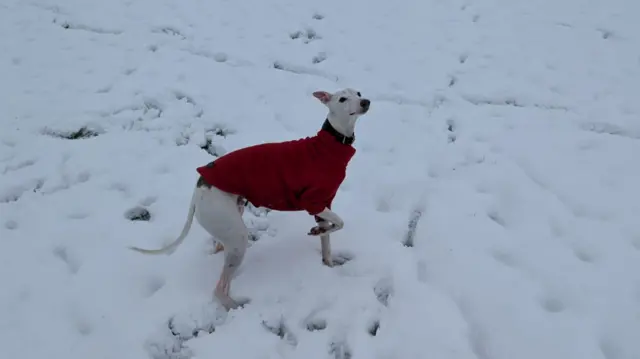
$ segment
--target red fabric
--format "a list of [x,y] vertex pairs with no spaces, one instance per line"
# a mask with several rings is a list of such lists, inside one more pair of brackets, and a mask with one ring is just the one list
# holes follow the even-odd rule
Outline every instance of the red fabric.
[[346,166],[356,151],[352,146],[339,143],[328,131],[320,130],[316,136],[287,142],[262,144],[248,147],[231,152],[217,159],[211,164],[197,168],[197,172],[202,176],[207,183],[224,191],[244,197],[256,207],[264,207],[280,211],[295,211],[306,210],[310,215],[315,215],[330,207],[339,187],[346,176]]

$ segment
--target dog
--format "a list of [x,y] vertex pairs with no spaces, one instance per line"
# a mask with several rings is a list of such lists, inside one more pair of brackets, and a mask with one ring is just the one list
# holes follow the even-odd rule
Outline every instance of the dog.
[[224,264],[213,294],[226,310],[236,309],[243,304],[231,298],[229,294],[233,274],[243,261],[248,244],[249,232],[242,219],[245,205],[250,202],[253,206],[280,211],[305,211],[315,218],[316,226],[311,228],[308,235],[321,237],[323,264],[331,266],[329,234],[344,228],[344,220],[330,208],[339,187],[345,178],[347,165],[356,152],[352,145],[355,140],[355,126],[358,119],[369,111],[371,101],[362,97],[360,92],[349,88],[336,92],[316,91],[312,95],[326,106],[329,112],[321,128],[315,136],[286,142],[268,143],[246,147],[226,154],[207,164],[196,169],[200,176],[194,189],[185,224],[178,238],[163,248],[154,250],[135,247],[128,248],[146,254],[172,254],[185,239],[195,216],[199,224],[221,244],[216,244],[216,251],[224,250]]

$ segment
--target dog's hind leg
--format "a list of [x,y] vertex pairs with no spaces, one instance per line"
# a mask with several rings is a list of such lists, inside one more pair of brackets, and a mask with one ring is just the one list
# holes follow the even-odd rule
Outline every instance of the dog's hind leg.
[[240,305],[230,297],[229,293],[234,274],[243,261],[248,243],[249,232],[243,221],[237,205],[237,196],[226,193],[214,187],[208,188],[199,188],[200,204],[196,208],[196,217],[201,226],[224,245],[224,264],[213,294],[227,310],[236,308]]
[[[243,216],[245,208],[247,202],[246,201],[243,197],[238,196],[237,201],[237,206],[241,217]],[[212,254],[216,254],[219,252],[224,250],[224,245],[220,242],[216,240],[214,240],[214,249],[209,253]]]
[[227,310],[237,308],[240,304],[232,299],[229,294],[231,281],[235,272],[242,262],[246,251],[246,242],[243,243],[245,244],[239,243],[241,245],[232,247],[226,246],[224,265],[218,282],[214,291],[214,295]]

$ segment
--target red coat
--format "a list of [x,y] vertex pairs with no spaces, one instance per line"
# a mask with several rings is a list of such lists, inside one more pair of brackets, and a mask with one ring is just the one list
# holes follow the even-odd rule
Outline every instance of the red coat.
[[335,137],[325,130],[320,130],[316,136],[287,142],[261,144],[240,149],[222,156],[206,166],[198,167],[197,171],[207,183],[222,190],[245,198],[256,207],[263,207],[280,211],[297,211],[304,210],[313,216],[330,207],[339,187],[346,176],[346,166],[357,150],[350,145],[340,143]]

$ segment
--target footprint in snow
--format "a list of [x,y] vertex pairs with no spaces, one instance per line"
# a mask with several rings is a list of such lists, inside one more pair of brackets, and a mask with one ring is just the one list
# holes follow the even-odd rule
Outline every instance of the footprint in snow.
[[417,261],[416,266],[416,277],[420,283],[427,283],[429,279],[429,274],[427,264],[425,260],[421,259]]
[[418,225],[423,214],[423,209],[417,208],[412,211],[410,216],[405,237],[402,243],[405,247],[412,248],[415,244],[415,235]]
[[226,150],[221,146],[214,143],[213,144],[213,139],[211,136],[207,136],[205,141],[206,142],[202,144],[201,143],[200,148],[211,155],[215,157],[219,157],[225,154]]
[[452,88],[453,87],[457,84],[458,80],[456,76],[452,75],[449,78],[449,80],[448,87]]
[[153,359],[191,359],[194,355],[193,351],[185,345],[186,341],[174,336],[169,331],[169,334],[162,333],[162,335],[158,334],[157,337],[150,338],[145,341],[144,347],[147,352],[149,357]]
[[281,318],[275,321],[262,321],[262,326],[268,331],[273,334],[274,334],[292,346],[296,346],[298,343],[297,339],[293,332],[287,327],[284,321],[284,318]]
[[610,38],[614,35],[612,31],[605,29],[598,29],[597,31],[601,33],[601,34],[602,39],[606,39],[605,40]]
[[550,230],[553,235],[557,237],[562,237],[566,235],[566,229],[558,218],[552,217],[549,220],[549,224]]
[[211,303],[207,303],[186,313],[177,314],[169,318],[167,322],[167,326],[172,336],[184,342],[205,333],[210,334],[215,332],[217,326],[224,322],[228,314],[224,308],[218,305]]
[[45,183],[43,179],[35,179],[37,180],[32,180],[19,186],[15,186],[1,190],[0,195],[0,203],[6,203],[17,202],[26,192],[31,191],[35,193],[39,191]]
[[124,70],[123,73],[124,75],[129,76],[136,72],[138,68],[132,67]]
[[390,298],[393,294],[393,286],[390,278],[383,278],[378,281],[375,285],[373,290],[375,295],[377,299],[383,306],[388,307]]
[[489,212],[488,210],[487,216],[494,222],[499,225],[503,227],[506,227],[506,223],[504,219],[500,213],[496,210],[490,210]]
[[176,146],[183,146],[188,144],[190,140],[190,135],[187,133],[183,133],[185,132],[177,134],[175,140]]
[[151,359],[190,359],[195,355],[191,349],[186,345],[189,340],[208,334],[214,333],[217,326],[223,323],[227,316],[227,312],[223,308],[211,303],[207,303],[193,308],[185,313],[182,313],[171,316],[164,325],[158,327],[156,333],[145,341],[144,347]]
[[588,263],[593,263],[596,259],[596,255],[591,251],[585,248],[577,247],[573,249],[576,258],[583,262]]
[[350,348],[345,341],[336,341],[329,344],[329,354],[335,359],[352,359],[352,353]]
[[368,330],[368,332],[371,336],[376,337],[380,328],[380,322],[379,320],[375,320],[369,325]]
[[379,212],[386,213],[390,211],[391,209],[391,193],[384,193],[380,194],[379,192],[377,199],[376,197],[376,210]]
[[131,221],[150,221],[151,217],[151,215],[149,211],[145,208],[140,206],[136,206],[126,211],[124,215],[125,218]]
[[[456,133],[456,129],[457,125],[454,119],[448,119],[446,122],[447,126],[448,136],[448,142],[450,143],[454,143],[457,139]],[[453,86],[454,83],[455,85],[455,76],[449,86]]]
[[113,29],[108,29],[90,26],[82,24],[72,23],[65,21],[59,23],[56,18],[53,22],[59,24],[63,29],[68,30],[79,30],[84,31],[91,32],[102,35],[119,35],[124,31]]
[[63,246],[56,246],[52,251],[54,256],[63,261],[66,266],[68,270],[71,274],[77,274],[80,268],[81,264],[74,256],[70,254],[67,247]]
[[166,282],[166,279],[158,276],[152,276],[147,279],[144,287],[145,289],[145,295],[147,298],[152,296],[165,286]]
[[447,131],[450,132],[455,132],[456,128],[456,123],[454,119],[450,118],[449,120],[448,118],[446,122],[447,126]]
[[566,307],[564,303],[561,299],[554,297],[547,297],[541,300],[541,305],[543,309],[550,313],[557,313],[561,312],[566,309],[564,308]]
[[80,318],[75,321],[75,328],[80,335],[84,336],[88,336],[93,332],[93,328],[91,324],[85,319]]
[[516,267],[517,263],[517,261],[514,256],[510,253],[506,251],[497,249],[494,249],[491,254],[494,259],[498,262],[508,267],[512,267],[512,268]]
[[119,192],[124,195],[125,199],[126,198],[130,197],[130,190],[128,185],[124,183],[120,182],[112,182],[108,187],[109,190],[113,190]]
[[214,61],[221,63],[227,62],[229,58],[229,56],[225,53],[217,52],[219,53],[215,53],[213,56]]
[[602,353],[605,359],[621,359],[626,357],[622,352],[622,351],[618,344],[612,340],[608,338],[602,338],[599,342],[599,346]]
[[7,220],[4,225],[6,229],[10,230],[14,230],[18,229],[19,226],[17,221],[13,220]]
[[491,187],[490,183],[486,181],[482,181],[482,182],[477,183],[475,188],[477,193],[483,194],[487,194],[491,193]]
[[178,91],[174,91],[174,97],[179,101],[183,101],[191,105],[196,106],[197,104],[195,100],[192,96],[187,95],[185,92],[177,90]]
[[161,33],[166,35],[173,36],[180,38],[184,41],[187,37],[178,30],[172,27],[163,27],[156,29],[152,30],[152,32],[157,33]]
[[325,319],[321,318],[312,318],[305,321],[305,326],[308,331],[313,332],[317,331],[321,331],[327,328],[327,322]]
[[430,167],[427,172],[429,177],[433,179],[436,179],[440,177],[440,175],[441,169],[436,167]]
[[36,159],[29,159],[31,160],[26,160],[18,163],[14,165],[6,165],[2,173],[6,174],[9,172],[15,171],[32,166],[36,163]]
[[103,94],[108,93],[112,90],[113,86],[112,84],[108,84],[106,85],[101,87],[96,90],[95,92],[99,94]]
[[76,130],[69,131],[61,130],[56,130],[48,128],[41,129],[41,133],[48,136],[61,139],[74,140],[87,139],[95,137],[101,135],[104,131],[97,129],[93,129],[83,126]]
[[314,64],[318,64],[325,61],[327,59],[327,55],[325,52],[321,52],[312,58],[312,63]]
[[353,254],[346,252],[333,252],[331,258],[333,266],[341,266],[352,260],[354,258]]
[[76,180],[76,184],[79,184],[84,183],[89,181],[91,177],[91,173],[88,171],[82,171],[77,175]]
[[69,214],[67,217],[67,218],[77,220],[85,219],[89,217],[89,212],[83,211],[77,211],[79,212],[74,212]]
[[303,39],[304,44],[307,44],[312,41],[319,39],[320,39],[320,37],[313,28],[308,28],[303,31],[299,30],[295,32],[294,32],[289,35],[292,40],[301,39]]

